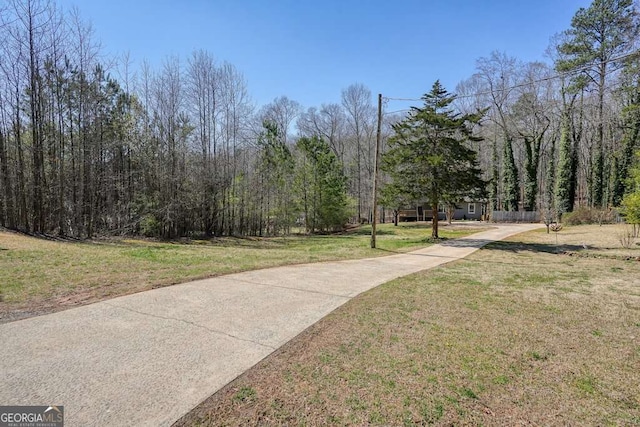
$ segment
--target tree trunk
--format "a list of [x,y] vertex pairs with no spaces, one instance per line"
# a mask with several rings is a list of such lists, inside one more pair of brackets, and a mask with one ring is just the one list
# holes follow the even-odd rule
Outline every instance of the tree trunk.
[[17,182],[18,198],[18,228],[24,230],[29,230],[29,220],[27,208],[27,197],[25,181],[25,166],[23,149],[22,144],[22,126],[20,118],[19,100],[17,97],[16,102],[16,117],[14,125],[14,131],[16,146],[18,157]]
[[10,229],[15,229],[15,221],[13,205],[13,194],[10,174],[9,173],[8,156],[4,133],[0,130],[0,186],[3,196],[3,211],[0,220],[3,226],[5,226]]
[[432,212],[432,235],[431,233],[432,238],[437,239],[439,238],[439,232],[438,227],[439,229],[438,210],[438,201],[435,197],[432,201],[432,206],[431,204]]

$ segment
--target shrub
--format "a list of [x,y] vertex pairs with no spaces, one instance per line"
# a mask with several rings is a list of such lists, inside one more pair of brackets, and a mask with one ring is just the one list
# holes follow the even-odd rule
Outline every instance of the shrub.
[[617,235],[619,241],[622,247],[626,249],[631,249],[634,245],[636,237],[636,232],[635,227],[631,228],[627,226],[624,230]]
[[640,191],[636,191],[636,192],[628,194],[625,196],[622,202],[622,212],[624,216],[627,223],[634,224],[640,224]]
[[151,214],[147,214],[141,219],[140,224],[140,231],[144,236],[149,237],[158,237],[161,232],[161,223],[155,216]]
[[562,216],[562,222],[568,225],[593,224],[608,224],[615,223],[618,215],[616,211],[611,209],[607,209],[583,207],[580,207],[572,212],[566,213]]

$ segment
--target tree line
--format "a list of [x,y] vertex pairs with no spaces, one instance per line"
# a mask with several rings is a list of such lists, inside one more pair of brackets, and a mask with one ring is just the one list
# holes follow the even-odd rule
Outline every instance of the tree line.
[[477,72],[456,87],[460,111],[474,111],[480,108],[488,108],[485,124],[477,131],[484,139],[483,146],[477,146],[483,171],[489,182],[488,199],[492,210],[538,210],[554,221],[578,207],[605,209],[619,207],[624,196],[629,190],[629,174],[640,131],[640,56],[637,49],[640,27],[636,6],[632,0],[594,0],[589,7],[579,9],[575,14],[568,29],[552,37],[547,53],[550,62],[523,62],[504,53],[496,52],[477,61]]
[[[75,11],[66,14],[46,0],[10,0],[0,11],[0,226],[28,232],[87,237],[105,233],[142,234],[171,238],[192,235],[272,235],[290,232],[295,225],[313,232],[340,228],[352,217],[367,218],[371,211],[371,186],[375,114],[369,89],[359,83],[342,90],[341,103],[303,110],[300,104],[283,96],[258,109],[252,102],[243,74],[230,63],[217,61],[209,51],[195,51],[185,62],[177,57],[167,57],[158,70],[146,63],[133,71],[128,57],[105,58],[92,32]],[[291,137],[295,125],[299,135]]]
[[[111,59],[102,52],[91,29],[74,10],[66,13],[47,0],[9,0],[0,7],[0,226],[23,231],[83,238],[103,234],[141,234],[159,237],[284,234],[300,228],[312,232],[340,229],[347,221],[366,222],[372,217],[372,179],[374,174],[377,114],[370,89],[357,83],[342,90],[340,101],[306,109],[284,95],[259,108],[251,101],[248,85],[240,70],[205,51],[195,51],[187,58],[167,57],[158,68],[145,63],[134,70],[127,55]],[[549,62],[524,63],[499,51],[477,61],[477,72],[456,87],[455,110],[464,115],[486,114],[475,122],[467,146],[476,153],[491,210],[538,210],[557,216],[581,206],[605,208],[619,206],[630,187],[628,178],[640,130],[640,90],[637,12],[632,0],[595,0],[589,7],[578,10],[566,32],[553,37],[548,52]],[[404,115],[384,114],[382,151],[391,151]],[[417,202],[405,197],[403,203]]]

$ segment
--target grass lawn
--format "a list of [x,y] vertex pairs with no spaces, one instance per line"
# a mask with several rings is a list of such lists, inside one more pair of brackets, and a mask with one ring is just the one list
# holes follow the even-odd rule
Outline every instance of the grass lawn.
[[[361,227],[348,233],[328,236],[296,236],[281,238],[253,238],[241,239],[231,238],[178,242],[157,242],[138,239],[115,239],[84,242],[64,242],[39,239],[18,234],[0,231],[0,322],[13,320],[113,297],[192,280],[247,270],[290,264],[379,256],[394,252],[403,252],[429,245],[430,226],[424,223],[407,223],[394,228],[391,224],[379,225],[378,247],[382,250],[369,249],[370,226]],[[442,227],[440,237],[451,238],[465,236],[488,226],[478,224],[468,225],[462,226]]]
[[640,425],[640,262],[632,257],[640,257],[640,246],[623,250],[616,237],[622,228],[618,226],[575,226],[561,230],[556,247],[555,236],[538,230],[493,244],[460,261],[393,281],[351,300],[204,402],[176,424],[180,426],[221,425],[511,425]]

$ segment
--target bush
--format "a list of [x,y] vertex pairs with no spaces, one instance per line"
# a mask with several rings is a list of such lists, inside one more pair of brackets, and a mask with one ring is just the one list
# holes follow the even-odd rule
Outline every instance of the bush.
[[141,219],[140,224],[140,233],[146,237],[156,237],[160,236],[161,231],[162,227],[161,228],[161,223],[155,216],[151,214],[147,214]]
[[622,202],[622,212],[624,216],[627,223],[634,224],[640,224],[640,191],[636,191],[636,192],[628,194],[625,196]]
[[583,207],[580,207],[572,212],[566,213],[562,216],[562,222],[568,225],[593,224],[608,224],[615,223],[618,216],[618,214],[615,210],[607,209]]

